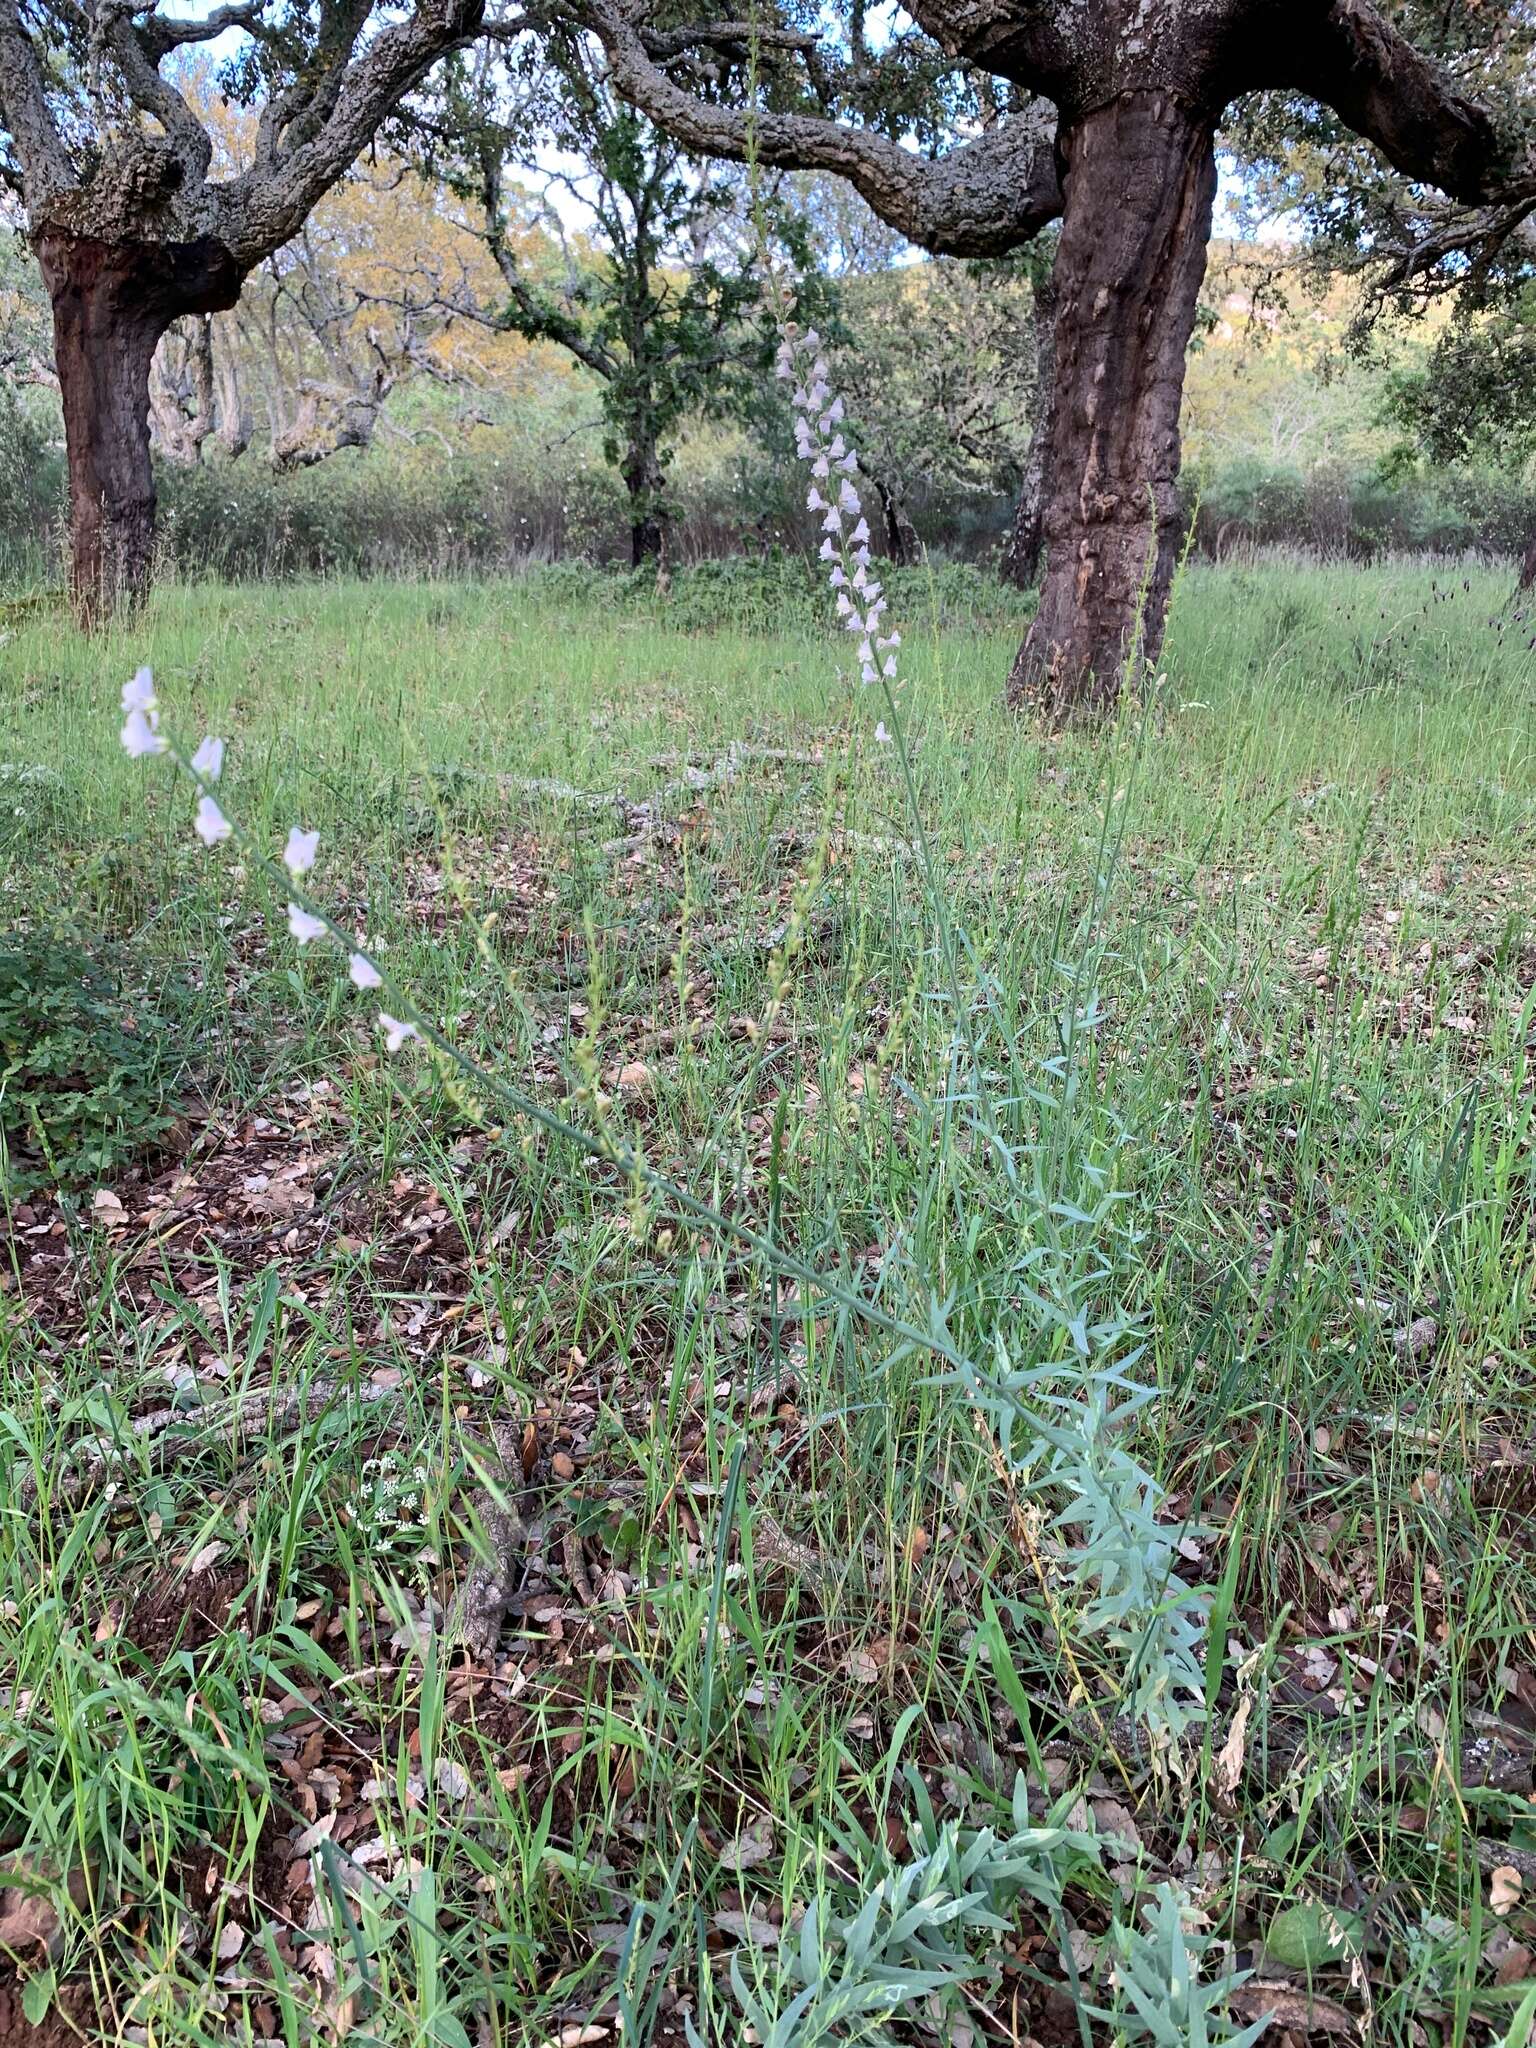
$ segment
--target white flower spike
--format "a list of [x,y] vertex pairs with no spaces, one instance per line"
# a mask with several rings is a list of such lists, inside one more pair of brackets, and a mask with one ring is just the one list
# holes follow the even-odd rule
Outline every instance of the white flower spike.
[[314,865],[319,838],[318,830],[307,832],[295,825],[290,831],[283,855],[283,864],[295,879],[311,870]]

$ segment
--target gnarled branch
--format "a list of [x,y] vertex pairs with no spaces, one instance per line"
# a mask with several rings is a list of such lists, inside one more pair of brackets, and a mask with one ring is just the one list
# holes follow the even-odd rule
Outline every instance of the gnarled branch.
[[1366,0],[1336,0],[1322,21],[1292,39],[1288,83],[1334,110],[1349,126],[1381,150],[1393,167],[1411,179],[1436,187],[1462,203],[1476,205],[1498,198],[1520,169],[1487,110],[1460,94],[1439,68],[1422,55]]
[[823,118],[791,114],[744,112],[704,101],[677,84],[651,54],[645,33],[607,0],[585,0],[581,17],[603,43],[618,91],[687,147],[718,158],[744,162],[752,155],[775,167],[828,171],[846,178],[880,217],[917,245],[934,253],[997,257],[1023,245],[1060,214],[1062,201],[1054,150],[1054,116],[1031,112],[1011,118],[935,160],[925,159],[887,138]]

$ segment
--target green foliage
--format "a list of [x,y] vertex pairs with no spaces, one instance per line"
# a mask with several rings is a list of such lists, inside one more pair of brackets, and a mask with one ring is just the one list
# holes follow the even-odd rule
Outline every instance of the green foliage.
[[1249,1973],[1224,1973],[1208,1980],[1200,1975],[1204,1958],[1215,1945],[1211,1936],[1191,1932],[1184,1923],[1189,1903],[1173,1885],[1158,1885],[1142,1926],[1131,1920],[1114,1920],[1109,1933],[1115,1960],[1116,2001],[1112,2009],[1090,2008],[1095,2017],[1114,2023],[1116,2042],[1149,2044],[1149,2048],[1247,2048],[1267,2034],[1269,2022],[1265,2017],[1236,2032],[1223,2016],[1231,1993]]
[[[541,64],[540,141],[580,162],[580,174],[553,178],[591,218],[589,235],[559,234],[561,256],[540,275],[514,248],[506,171],[533,153],[524,96],[512,128],[503,111],[505,87],[494,68],[467,79],[451,71],[444,87],[450,125],[459,138],[450,161],[432,161],[483,215],[488,245],[507,288],[498,323],[527,339],[560,347],[597,380],[607,461],[624,481],[636,560],[661,551],[663,531],[679,516],[666,476],[683,421],[742,419],[761,409],[775,340],[764,314],[755,238],[747,231],[741,178],[705,167],[614,93],[587,40],[559,29],[546,39]],[[777,245],[803,312],[825,303],[825,289],[812,275],[805,225],[794,211],[770,202],[760,224]]]
[[[666,599],[658,599],[654,578],[643,572],[614,574],[603,581],[605,595],[625,608],[682,631],[740,630],[824,632],[826,611],[825,577],[802,555],[773,548],[762,555],[736,555],[701,561],[678,574]],[[972,631],[1015,627],[1029,616],[1030,604],[972,563],[945,562],[891,571],[883,580],[903,618],[949,630]],[[536,572],[531,581],[536,596],[587,603],[592,596],[592,577],[584,568],[561,564]]]
[[25,248],[0,228],[0,503],[5,513],[0,525],[0,572],[15,578],[38,575],[44,568],[42,542],[62,503],[63,464],[57,408],[41,384],[46,377],[50,354],[49,310],[36,267]]
[[0,1138],[4,1138],[4,1186],[15,1195],[43,1186],[81,1187],[117,1170],[170,1129],[172,1118],[165,1113],[165,1058],[160,1041],[133,1028],[120,978],[67,931],[47,929],[14,933],[0,942]]
[[1185,477],[1182,487],[1187,517],[1193,521],[1196,546],[1204,553],[1223,555],[1236,541],[1259,546],[1305,546],[1331,558],[1367,560],[1395,553],[1427,552],[1453,554],[1472,549],[1507,554],[1520,553],[1536,523],[1536,491],[1504,471],[1468,463],[1455,467],[1420,467],[1402,460],[1381,465],[1329,461],[1312,467],[1269,461],[1255,454],[1216,468],[1203,478]]
[[1536,308],[1536,287],[1517,294],[1510,302],[1487,314],[1471,312],[1444,332],[1423,367],[1394,379],[1388,393],[1389,413],[1408,431],[1417,447],[1434,463],[1480,462],[1527,473],[1536,449],[1536,333],[1531,325]]
[[832,381],[848,402],[851,440],[882,498],[889,492],[921,531],[929,504],[976,501],[982,518],[995,513],[996,501],[1016,497],[1040,401],[1036,371],[1035,312],[1028,259],[976,263],[944,259],[892,268],[842,282]]
[[809,1902],[796,1940],[787,1946],[781,1977],[771,1988],[750,1984],[738,1958],[732,1960],[731,1985],[740,2008],[765,2048],[818,2048],[819,2043],[855,2039],[873,2048],[895,2048],[900,2038],[887,2024],[920,2004],[930,2022],[957,2016],[962,1986],[996,1976],[996,1961],[978,1957],[972,1946],[1009,1932],[1025,1899],[1055,1923],[1068,1879],[1099,1863],[1100,1845],[1092,1835],[1031,1821],[1024,1778],[1015,1780],[1010,1834],[938,1820],[922,1780],[913,1772],[908,1780],[918,1811],[908,1830],[914,1854],[901,1862],[867,1842],[843,1845],[857,1856],[862,1889],[844,1883],[833,1897]]

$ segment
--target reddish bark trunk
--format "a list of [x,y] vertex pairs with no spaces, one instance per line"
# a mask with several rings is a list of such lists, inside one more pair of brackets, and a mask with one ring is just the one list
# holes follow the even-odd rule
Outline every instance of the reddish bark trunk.
[[1536,536],[1533,536],[1522,563],[1519,581],[1519,592],[1524,593],[1536,588]]
[[1166,93],[1137,90],[1088,113],[1063,139],[1065,210],[1054,279],[1059,302],[1044,528],[1047,564],[1038,613],[1008,681],[1009,702],[1036,701],[1054,718],[1099,714],[1114,707],[1124,674],[1157,657],[1181,537],[1177,488],[1180,459],[1179,419],[1186,357],[1204,274],[1216,182],[1213,122]]
[[107,242],[45,230],[35,244],[52,303],[56,361],[64,418],[68,476],[72,600],[81,625],[90,629],[122,604],[137,604],[147,591],[154,555],[155,492],[148,425],[150,368],[157,343],[179,315],[228,309],[238,297],[240,277],[230,252],[212,241],[165,245]]

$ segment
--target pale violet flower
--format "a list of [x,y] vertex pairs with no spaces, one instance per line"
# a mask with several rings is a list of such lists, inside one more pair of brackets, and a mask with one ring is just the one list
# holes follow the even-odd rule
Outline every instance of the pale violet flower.
[[860,501],[857,493],[850,482],[845,478],[839,486],[838,502],[842,510],[849,513],[858,513],[860,509]]
[[876,742],[883,745],[892,744],[892,736],[886,727],[883,721],[877,723],[874,735]]
[[221,775],[226,743],[220,738],[211,735],[204,738],[192,757],[190,765],[193,771],[209,782],[217,782]]
[[144,666],[137,671],[132,679],[123,685],[121,696],[121,706],[126,715],[135,712],[150,713],[156,711],[157,705],[151,668]]
[[205,845],[211,847],[230,837],[232,832],[231,823],[213,799],[204,796],[199,799],[195,816],[195,830]]
[[371,961],[364,955],[354,951],[349,956],[348,970],[351,983],[360,990],[371,990],[382,986],[382,977]]
[[325,936],[328,928],[324,920],[307,912],[299,905],[290,901],[287,906],[287,928],[292,937],[301,945]]
[[314,865],[319,837],[318,830],[307,832],[294,825],[290,831],[283,855],[283,864],[295,879],[308,872]]
[[379,1023],[386,1035],[386,1050],[391,1053],[398,1052],[408,1039],[419,1038],[420,1034],[416,1026],[411,1022],[398,1019],[381,1010],[379,1014]]
[[[870,538],[870,532],[866,520],[861,517],[849,537],[850,545],[856,548],[866,546]],[[868,556],[864,555],[862,566],[867,566]]]
[[130,709],[121,731],[121,744],[131,759],[167,752],[167,742],[156,730],[157,714],[152,710],[147,711],[140,706]]

